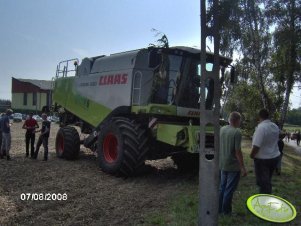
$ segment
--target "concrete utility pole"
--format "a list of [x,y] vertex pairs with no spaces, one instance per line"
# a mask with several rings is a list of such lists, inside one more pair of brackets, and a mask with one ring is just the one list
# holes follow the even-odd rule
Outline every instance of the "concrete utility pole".
[[[219,149],[219,133],[220,127],[219,123],[220,113],[220,102],[221,88],[219,80],[220,65],[219,62],[219,47],[220,43],[218,23],[218,0],[213,0],[213,23],[210,27],[206,22],[207,15],[206,12],[206,4],[209,3],[205,0],[200,0],[201,16],[201,92],[200,115],[200,153],[199,182],[199,212],[198,225],[203,226],[213,226],[218,225],[218,205],[219,201],[218,197],[219,171],[218,165],[219,161],[218,155]],[[206,46],[210,43],[206,43],[206,38],[210,37],[214,39],[213,45],[214,51],[214,62],[212,71],[206,71]],[[214,93],[213,108],[211,109],[206,108],[206,102],[205,98],[206,94],[206,85],[210,80],[214,82]],[[205,145],[206,141],[206,127],[210,126],[214,127],[214,145],[212,146]]]

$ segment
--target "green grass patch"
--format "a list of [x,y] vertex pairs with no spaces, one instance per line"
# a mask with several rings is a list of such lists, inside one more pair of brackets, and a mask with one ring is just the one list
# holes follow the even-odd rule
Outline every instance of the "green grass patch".
[[[184,185],[180,192],[168,203],[168,208],[163,210],[158,210],[154,213],[152,213],[146,217],[145,225],[177,225],[181,226],[190,225],[197,225],[198,213],[198,180],[196,175],[195,180],[191,181]],[[253,160],[249,158],[251,144],[249,140],[243,140],[243,152],[246,166],[248,170],[248,176],[244,178],[241,178],[239,186],[234,195],[233,202],[233,216],[219,216],[219,225],[225,226],[229,225],[234,226],[269,226],[274,224],[259,219],[249,212],[246,206],[246,200],[251,196],[258,193],[258,189],[255,183],[255,178],[253,166]],[[284,198],[291,202],[295,207],[297,211],[297,215],[296,219],[288,224],[281,224],[284,225],[301,225],[301,218],[300,214],[301,208],[301,156],[295,153],[291,147],[285,146],[283,159],[282,160],[282,172],[281,176],[273,175],[273,194]]]
[[283,129],[292,133],[293,132],[300,130],[301,132],[301,126],[298,125],[284,124]]

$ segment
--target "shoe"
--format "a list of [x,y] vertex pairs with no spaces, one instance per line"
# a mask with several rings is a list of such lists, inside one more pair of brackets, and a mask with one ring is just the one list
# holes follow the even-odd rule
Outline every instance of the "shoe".
[[27,154],[26,153],[25,158],[28,158],[30,156]]
[[7,159],[8,161],[11,160],[10,156],[7,156]]
[[3,155],[0,155],[0,159],[3,159],[4,158]]
[[48,160],[44,158],[42,161],[46,161]]

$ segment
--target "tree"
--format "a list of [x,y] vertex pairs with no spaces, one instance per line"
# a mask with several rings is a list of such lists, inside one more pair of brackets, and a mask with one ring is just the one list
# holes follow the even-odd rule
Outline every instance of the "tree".
[[266,17],[269,18],[269,24],[275,27],[273,43],[274,49],[275,51],[273,55],[272,67],[272,71],[277,81],[281,83],[284,88],[284,101],[281,110],[280,123],[281,129],[285,121],[289,105],[290,94],[296,81],[300,80],[301,42],[301,0],[268,0],[265,5],[266,11]]
[[11,107],[11,101],[10,100],[0,99],[0,113],[5,111],[7,108]]
[[[301,34],[300,23],[301,17],[301,0],[270,0],[266,1],[260,0],[241,0],[237,1],[227,0],[220,0],[221,11],[220,18],[221,49],[222,53],[231,57],[235,52],[241,57],[237,63],[239,66],[240,82],[242,81],[253,87],[255,85],[259,91],[261,106],[266,108],[274,115],[274,119],[279,120],[282,127],[288,108],[290,95],[293,86],[296,81],[301,81],[300,70],[301,52],[300,48]],[[208,23],[210,26],[210,16],[208,16]],[[229,100],[234,98],[232,94]]]
[[[272,113],[276,111],[276,108],[269,94],[268,90],[273,90],[274,85],[271,81],[273,80],[269,71],[268,65],[271,58],[271,34],[270,34],[268,21],[264,14],[263,1],[247,0],[234,1],[230,0],[220,0],[220,6],[221,10],[220,19],[221,50],[222,54],[232,57],[235,51],[241,56],[240,63],[246,68],[245,71],[252,71],[252,79],[250,76],[246,75],[249,79],[249,83],[255,84],[260,92],[260,96],[259,98],[263,107],[267,108]],[[208,16],[208,23],[209,25],[211,16]]]
[[169,42],[166,34],[164,34],[164,33],[153,28],[153,29],[150,31],[155,32],[155,37],[161,36],[160,37],[160,38],[156,40],[156,42],[157,44],[150,43],[149,46],[156,47],[169,48]]
[[293,125],[297,125],[301,126],[301,108],[297,109],[292,109],[290,112],[289,110],[287,114],[287,118],[286,122]]

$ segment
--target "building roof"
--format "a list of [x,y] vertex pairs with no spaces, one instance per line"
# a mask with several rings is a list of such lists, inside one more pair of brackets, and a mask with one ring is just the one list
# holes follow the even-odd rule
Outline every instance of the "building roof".
[[16,79],[19,80],[21,82],[25,82],[30,83],[40,88],[40,89],[47,90],[52,90],[53,88],[53,81],[43,80],[26,79],[25,79]]

